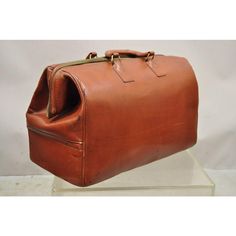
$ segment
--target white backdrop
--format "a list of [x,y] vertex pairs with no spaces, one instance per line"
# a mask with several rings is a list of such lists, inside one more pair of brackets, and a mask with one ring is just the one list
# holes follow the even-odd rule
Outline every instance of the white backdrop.
[[158,53],[168,55],[177,55],[186,57],[192,65],[195,71],[199,84],[200,100],[198,134],[198,143],[191,149],[204,167],[212,169],[236,169],[236,52],[236,41],[0,41],[0,106],[1,110],[0,119],[0,175],[22,175],[46,173],[45,171],[30,162],[28,151],[28,141],[25,118],[25,113],[40,76],[43,70],[46,65],[80,59],[84,58],[90,51],[97,51],[99,55],[103,55],[105,50],[110,49],[131,49],[143,51],[152,50]]

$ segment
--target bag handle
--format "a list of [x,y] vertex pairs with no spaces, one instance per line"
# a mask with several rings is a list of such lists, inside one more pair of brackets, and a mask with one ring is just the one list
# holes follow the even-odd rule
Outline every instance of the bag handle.
[[[147,65],[153,72],[157,76],[152,67],[153,67],[151,61],[153,58],[154,60],[155,55],[154,51],[142,52],[131,50],[109,50],[105,52],[105,57],[109,59],[110,59],[111,62],[114,70],[120,78],[124,83],[130,82],[134,82],[134,80],[128,76],[124,69],[122,68],[122,64],[120,58],[121,56],[130,57],[140,57],[145,58],[145,63],[146,61]],[[115,62],[114,58],[118,58],[119,59]]]
[[121,55],[128,56],[141,57],[154,56],[154,51],[142,52],[131,50],[125,50],[121,49],[123,50],[109,50],[105,52],[105,57],[110,58],[113,56],[119,56]]
[[91,59],[97,57],[97,52],[93,52],[95,51],[91,52],[87,55],[86,60],[89,59]]

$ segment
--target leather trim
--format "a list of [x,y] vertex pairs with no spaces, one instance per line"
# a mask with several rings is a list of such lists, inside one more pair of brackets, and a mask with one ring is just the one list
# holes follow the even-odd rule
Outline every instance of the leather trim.
[[134,82],[134,80],[130,78],[128,74],[126,73],[125,72],[124,67],[123,69],[122,64],[119,59],[115,62],[114,61],[113,68],[113,69],[119,77],[124,83],[133,82]]
[[146,63],[153,73],[158,77],[162,77],[167,75],[167,73],[162,72],[161,74],[158,70],[154,69],[153,64],[154,64],[153,60],[148,60],[150,61],[146,61]]

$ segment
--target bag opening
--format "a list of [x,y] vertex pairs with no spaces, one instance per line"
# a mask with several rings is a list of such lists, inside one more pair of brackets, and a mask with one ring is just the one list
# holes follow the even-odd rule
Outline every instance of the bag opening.
[[69,113],[77,109],[81,104],[81,97],[77,87],[75,83],[69,76],[61,74],[59,77],[53,79],[52,84],[50,90],[49,102],[48,107],[48,117],[50,118],[54,116],[62,115],[66,113]]

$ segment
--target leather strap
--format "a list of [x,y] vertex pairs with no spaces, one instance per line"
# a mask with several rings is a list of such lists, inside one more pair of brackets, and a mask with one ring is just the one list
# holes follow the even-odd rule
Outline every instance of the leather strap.
[[154,68],[153,63],[155,66],[155,62],[154,64],[153,60],[149,60],[147,61],[146,62],[147,66],[151,69],[151,71],[155,74],[157,78],[162,77],[167,75],[166,72],[167,71],[161,71],[161,68],[160,67],[157,69]]
[[127,72],[126,74],[126,72],[122,65],[121,60],[118,60],[112,65],[114,70],[116,73],[124,83],[133,82],[134,82],[134,79],[131,79],[128,74]]
[[125,50],[121,49],[123,50],[109,50],[105,52],[105,57],[110,58],[113,56],[111,55],[117,56],[121,55],[135,57],[147,57],[149,55],[151,56],[155,54],[153,51],[143,52],[136,51],[132,50]]

